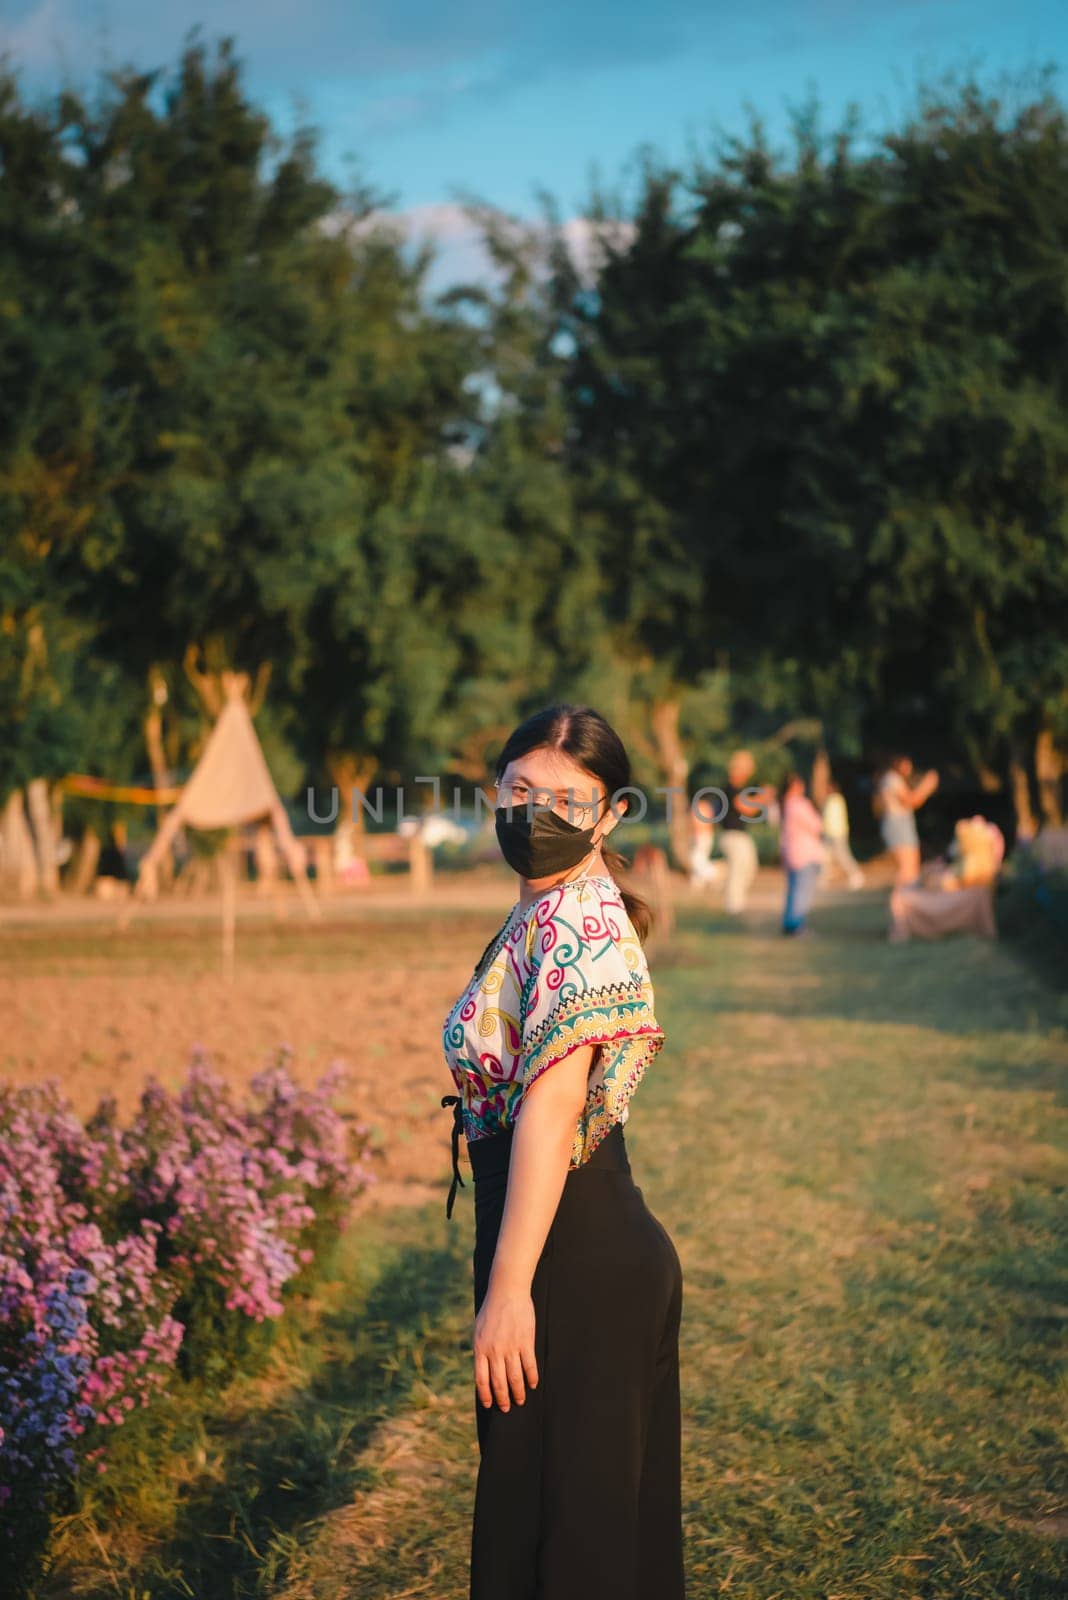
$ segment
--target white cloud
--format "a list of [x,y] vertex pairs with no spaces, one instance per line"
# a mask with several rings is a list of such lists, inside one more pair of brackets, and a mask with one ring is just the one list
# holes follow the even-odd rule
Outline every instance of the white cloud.
[[[496,275],[478,220],[462,204],[448,202],[422,205],[403,211],[374,213],[363,226],[387,229],[415,247],[429,244],[436,254],[427,285],[431,293],[440,293],[460,283],[492,283]],[[561,231],[576,269],[583,280],[590,283],[596,279],[601,260],[600,229],[584,217],[572,217],[561,223]],[[501,227],[548,241],[545,225],[528,222],[517,222],[497,212],[494,216]],[[613,224],[613,238],[622,244],[633,232],[632,224]]]
[[12,22],[0,22],[0,49],[9,54],[16,65],[44,69],[67,65],[68,43],[77,43],[71,37],[70,20],[64,0],[43,0],[40,4]]

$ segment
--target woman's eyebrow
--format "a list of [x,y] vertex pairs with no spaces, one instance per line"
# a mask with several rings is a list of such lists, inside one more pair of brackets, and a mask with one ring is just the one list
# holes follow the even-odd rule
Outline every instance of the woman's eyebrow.
[[[574,785],[569,788],[558,788],[551,791],[560,799],[567,799],[573,794],[577,797],[587,791],[592,799],[595,795],[595,786],[591,781],[586,791],[579,785]],[[535,784],[523,773],[517,772],[514,781],[520,783],[533,790],[545,790],[551,786]]]
[[[528,776],[521,772],[517,772],[514,781],[523,785],[529,789],[540,792],[551,788],[549,785],[538,784],[532,781]],[[550,791],[557,795],[566,794],[566,792],[558,789],[553,789]]]

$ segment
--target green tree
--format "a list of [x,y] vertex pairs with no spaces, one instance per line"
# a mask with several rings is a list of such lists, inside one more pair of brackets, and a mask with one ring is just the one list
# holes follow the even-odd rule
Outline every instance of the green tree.
[[[813,107],[797,115],[791,160],[773,154],[757,124],[748,139],[727,141],[685,181],[650,167],[625,241],[615,245],[593,296],[572,296],[577,350],[572,389],[574,467],[589,503],[627,529],[640,607],[656,599],[665,569],[673,576],[674,642],[654,655],[681,685],[714,666],[729,666],[739,714],[774,705],[821,720],[842,749],[906,734],[934,737],[986,768],[1043,728],[1048,747],[1064,734],[1064,661],[1055,616],[1064,607],[1063,376],[1055,355],[1063,322],[1065,113],[1047,94],[1011,110],[972,86],[924,99],[915,120],[859,155],[850,124],[824,139]],[[638,530],[658,529],[659,547],[647,562]],[[652,636],[656,617],[639,613],[642,637]]]

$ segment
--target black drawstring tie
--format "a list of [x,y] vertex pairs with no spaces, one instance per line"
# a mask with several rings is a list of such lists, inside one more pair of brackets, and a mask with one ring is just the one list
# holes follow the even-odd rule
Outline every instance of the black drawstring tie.
[[463,1131],[462,1100],[459,1095],[447,1095],[442,1097],[441,1104],[443,1108],[451,1105],[453,1109],[453,1123],[451,1140],[453,1177],[447,1200],[446,1218],[450,1220],[458,1187],[465,1187],[459,1168],[459,1141]]

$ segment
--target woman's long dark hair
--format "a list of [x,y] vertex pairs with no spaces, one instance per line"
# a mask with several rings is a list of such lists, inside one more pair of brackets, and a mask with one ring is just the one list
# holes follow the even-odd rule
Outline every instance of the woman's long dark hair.
[[778,795],[780,805],[784,803],[790,787],[796,782],[801,782],[804,791],[806,788],[803,775],[795,770],[790,770],[779,784]]
[[[624,745],[611,725],[592,707],[558,703],[528,717],[509,737],[499,755],[495,775],[498,783],[509,764],[536,749],[559,750],[604,785],[608,800],[631,785],[631,764]],[[644,942],[652,926],[652,913],[645,901],[619,884],[621,899],[640,941]],[[629,865],[625,858],[601,842],[604,862],[614,878]]]

